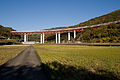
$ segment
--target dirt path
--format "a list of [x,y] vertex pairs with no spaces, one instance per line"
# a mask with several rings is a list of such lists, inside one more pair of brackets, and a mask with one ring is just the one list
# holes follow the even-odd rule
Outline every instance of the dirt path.
[[10,60],[6,63],[4,65],[0,66],[0,80],[48,80],[48,77],[45,72],[41,61],[38,55],[37,54],[37,53],[31,45],[30,47],[25,50],[14,58]]

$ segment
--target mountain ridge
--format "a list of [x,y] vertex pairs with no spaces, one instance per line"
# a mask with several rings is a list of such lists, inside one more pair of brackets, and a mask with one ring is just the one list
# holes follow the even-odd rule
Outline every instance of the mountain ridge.
[[73,27],[78,27],[85,26],[89,26],[97,24],[100,24],[110,22],[116,21],[120,20],[120,9],[116,10],[107,14],[97,17],[91,19],[87,21],[81,23],[73,26],[69,26],[68,28]]

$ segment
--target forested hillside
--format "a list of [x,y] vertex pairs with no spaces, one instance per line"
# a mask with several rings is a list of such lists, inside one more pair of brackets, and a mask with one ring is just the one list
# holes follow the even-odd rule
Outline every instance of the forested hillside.
[[78,40],[82,42],[95,42],[106,43],[110,42],[113,43],[111,42],[117,43],[115,42],[120,42],[120,24],[117,24],[113,23],[111,24],[106,26],[102,26],[96,29],[90,28],[87,29],[77,34],[76,40]]
[[15,36],[11,35],[11,31],[16,31],[10,27],[5,27],[1,25],[0,26],[0,38],[6,38],[4,39],[13,38],[19,38],[19,36],[15,35],[17,36],[13,35]]
[[[17,41],[18,38],[19,40],[21,36],[19,35],[11,35],[11,31],[16,31],[10,27],[5,27],[1,25],[0,26],[0,45],[8,45],[15,44],[19,44],[21,43]],[[15,39],[17,40],[12,40]]]
[[91,26],[92,25],[105,23],[110,22],[116,21],[120,20],[120,9],[118,10],[117,10],[102,16],[91,19],[87,21],[74,26],[68,26],[71,27],[76,27],[87,26]]
[[[112,23],[112,24],[104,26],[99,27],[101,28],[95,29],[91,28],[85,29],[85,30],[81,32],[77,32],[77,36],[75,40],[82,42],[98,42],[105,43],[112,42],[110,43],[120,42],[120,24],[118,24]],[[91,19],[87,21],[74,26],[70,26],[66,28],[69,28],[74,27],[89,26],[99,24],[111,22],[120,20],[120,9],[118,10],[117,10],[105,15]],[[67,41],[67,33],[63,33],[65,34],[61,34],[61,41]],[[55,35],[49,35],[51,36],[46,39],[53,41],[51,40],[55,39]],[[73,33],[71,33],[71,40],[73,40]]]
[[3,27],[1,24],[0,26],[0,38],[10,38],[11,36],[10,31],[14,30],[13,29],[8,27]]

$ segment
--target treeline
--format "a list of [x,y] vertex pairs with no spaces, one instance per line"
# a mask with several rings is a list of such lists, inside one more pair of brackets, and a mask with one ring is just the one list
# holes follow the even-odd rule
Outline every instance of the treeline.
[[1,25],[0,26],[0,39],[3,39],[1,38],[6,39],[10,38],[13,39],[11,38],[15,39],[19,39],[21,37],[18,35],[13,35],[12,36],[11,31],[16,31],[10,27],[5,27]]
[[114,42],[112,43],[120,42],[120,24],[117,24],[113,23],[111,24],[106,26],[102,26],[96,29],[92,28],[88,28],[81,32],[77,34],[76,40],[78,40],[82,42],[96,42],[105,43],[112,42],[110,43]]
[[75,27],[88,26],[99,24],[111,22],[120,20],[120,9],[115,11],[114,11],[108,14],[98,17],[94,18],[82,23],[78,24],[79,25],[69,26],[70,27]]
[[11,37],[10,31],[14,30],[12,28],[4,27],[1,25],[0,26],[0,38],[7,38]]

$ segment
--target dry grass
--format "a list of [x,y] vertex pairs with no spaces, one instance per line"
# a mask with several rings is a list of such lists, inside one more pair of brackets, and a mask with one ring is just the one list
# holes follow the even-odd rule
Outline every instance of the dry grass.
[[[34,46],[41,58],[43,63],[47,65],[50,69],[53,69],[50,72],[53,78],[51,79],[55,80],[59,80],[58,78],[59,76],[60,80],[67,80],[65,79],[74,80],[80,80],[78,79],[84,80],[83,77],[86,77],[87,79],[88,80],[94,79],[94,80],[98,80],[103,78],[105,77],[107,78],[102,80],[107,80],[111,79],[112,80],[116,79],[120,79],[120,48],[118,47],[102,47],[88,46],[70,45],[36,45],[38,46]],[[83,75],[81,75],[81,70],[83,70],[83,68],[85,72],[91,72],[96,76],[97,76],[95,79],[90,75],[87,73]],[[69,74],[67,75],[65,77],[65,74]],[[78,77],[73,77],[73,76],[77,76]],[[99,74],[100,78],[98,77]],[[70,68],[73,67],[75,68]],[[71,77],[70,75],[71,73]],[[62,69],[64,70],[61,70]],[[89,75],[86,75],[87,74]]]
[[16,45],[18,46],[0,46],[0,65],[4,64],[6,62],[14,57],[26,48],[28,46],[20,46]]

